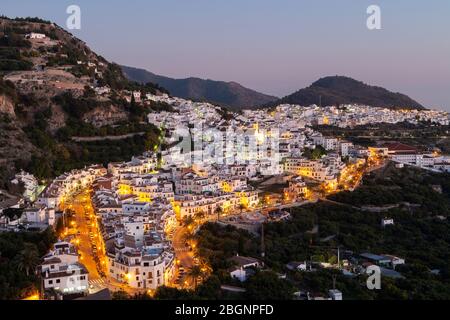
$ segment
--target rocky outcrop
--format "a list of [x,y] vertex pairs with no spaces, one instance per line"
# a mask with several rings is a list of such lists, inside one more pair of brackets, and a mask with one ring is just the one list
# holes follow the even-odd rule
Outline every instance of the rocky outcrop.
[[6,114],[10,116],[11,117],[15,118],[14,105],[13,101],[11,100],[8,96],[0,94],[0,113]]
[[122,109],[114,105],[110,105],[108,106],[104,106],[95,108],[83,116],[83,121],[91,124],[97,127],[100,127],[114,124],[121,121],[126,121],[128,118],[128,114]]

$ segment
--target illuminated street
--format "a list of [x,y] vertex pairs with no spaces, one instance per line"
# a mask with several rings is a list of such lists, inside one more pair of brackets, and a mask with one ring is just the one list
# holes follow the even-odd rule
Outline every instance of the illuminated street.
[[89,272],[89,277],[92,291],[97,291],[103,289],[105,286],[104,275],[100,272],[104,273],[105,257],[101,234],[100,234],[95,214],[90,201],[90,197],[88,191],[77,194],[73,199],[68,199],[64,207],[75,211],[75,225],[73,225],[76,237],[71,241],[77,246],[80,256],[80,260],[86,267]]
[[185,276],[180,275],[179,268],[184,268],[185,272],[189,270],[194,264],[194,258],[193,254],[186,245],[185,238],[188,230],[185,226],[181,226],[176,229],[174,234],[173,241],[173,247],[176,254],[177,268],[175,276],[175,280],[179,276],[179,282],[174,284],[177,286],[186,287],[190,287],[192,284],[192,280]]

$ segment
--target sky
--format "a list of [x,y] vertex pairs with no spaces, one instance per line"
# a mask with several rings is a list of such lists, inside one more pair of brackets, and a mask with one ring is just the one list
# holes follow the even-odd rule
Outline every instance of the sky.
[[[69,30],[89,45],[95,52],[116,63],[143,68],[158,74],[178,78],[195,77],[238,82],[247,87],[281,97],[307,86],[321,77],[332,75],[344,75],[397,92],[406,94],[429,108],[450,110],[450,0],[232,0],[57,0],[1,0],[0,13],[10,17],[36,16],[53,21],[65,28],[68,15],[65,9],[73,3],[81,8],[81,30]],[[368,5],[377,4],[381,10],[381,30],[369,30],[366,25]]]

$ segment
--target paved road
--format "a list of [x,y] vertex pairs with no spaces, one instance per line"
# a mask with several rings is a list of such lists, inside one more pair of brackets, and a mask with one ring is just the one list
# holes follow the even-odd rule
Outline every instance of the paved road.
[[[78,242],[77,247],[81,257],[79,261],[85,265],[89,273],[89,278],[90,292],[94,293],[103,289],[107,288],[112,291],[122,290],[131,295],[145,291],[134,289],[109,277],[103,277],[99,274],[97,262],[93,257],[98,257],[99,262],[105,261],[105,264],[98,265],[105,271],[106,258],[101,239],[101,234],[99,230],[94,211],[89,194],[85,191],[75,196],[64,205],[75,211],[76,231],[78,233],[77,238]],[[96,244],[97,250],[96,254],[93,252],[92,244]],[[92,233],[92,239],[88,234]]]
[[135,132],[137,133],[133,133],[121,135],[115,135],[101,136],[85,137],[73,136],[71,139],[77,142],[91,142],[95,141],[112,140],[122,140],[128,138],[130,138],[136,136],[142,136],[146,133],[144,132]]
[[[175,251],[177,261],[179,261],[179,267],[184,268],[185,272],[188,272],[190,268],[194,265],[193,254],[185,245],[185,237],[187,233],[187,229],[183,226],[179,226],[175,231],[173,237],[173,247]],[[180,285],[187,287],[191,287],[193,285],[192,280],[185,276],[180,278]],[[175,278],[179,275],[178,270],[176,270]],[[187,284],[184,282],[187,281]]]
[[[75,196],[71,202],[66,204],[68,206],[72,205],[72,208],[75,212],[76,229],[78,234],[77,237],[77,247],[81,256],[79,261],[85,265],[89,272],[89,279],[92,281],[98,280],[102,278],[98,271],[97,263],[94,258],[96,256],[101,257],[101,244],[100,235],[96,226],[96,221],[93,209],[90,203],[90,197],[86,194],[82,193]],[[96,255],[93,251],[92,244],[95,244],[99,252]],[[91,233],[93,235],[92,242],[89,234]],[[86,218],[87,215],[90,218]]]

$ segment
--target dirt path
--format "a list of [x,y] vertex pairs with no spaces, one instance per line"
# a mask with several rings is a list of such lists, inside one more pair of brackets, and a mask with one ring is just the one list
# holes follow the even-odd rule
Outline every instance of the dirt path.
[[113,135],[103,136],[83,137],[74,136],[71,138],[73,141],[80,142],[91,142],[95,141],[112,140],[121,140],[139,135],[141,136],[145,134],[145,132],[136,132],[138,133],[133,133],[122,135]]

